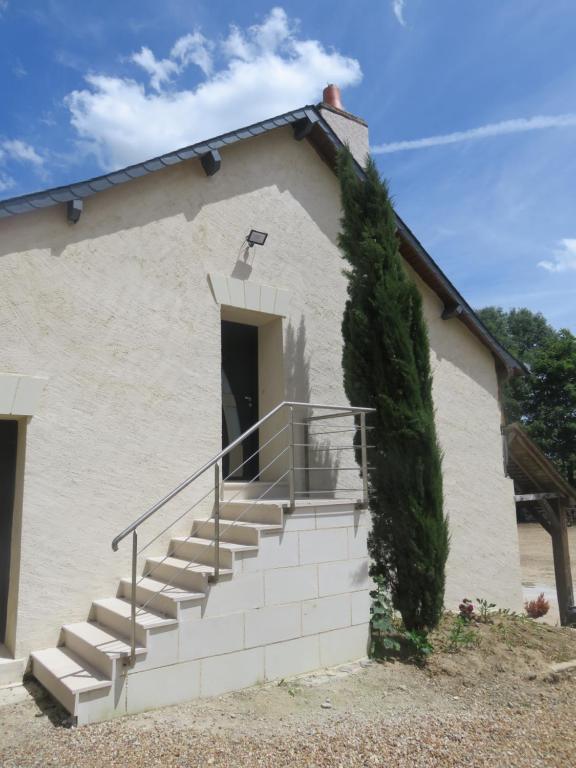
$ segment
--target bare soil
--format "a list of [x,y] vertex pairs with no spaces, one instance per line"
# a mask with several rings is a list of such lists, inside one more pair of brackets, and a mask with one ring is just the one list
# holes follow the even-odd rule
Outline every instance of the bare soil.
[[435,651],[423,667],[398,661],[381,663],[361,662],[208,700],[203,700],[81,728],[70,727],[65,713],[35,684],[0,701],[0,767],[52,766],[83,768],[150,766],[271,766],[275,768],[307,766],[467,766],[527,767],[544,766],[576,766],[575,715],[576,674],[550,672],[551,663],[576,659],[576,631],[543,625],[524,619],[497,614],[489,624],[472,624],[465,644],[453,642],[454,617],[448,616],[433,637]]

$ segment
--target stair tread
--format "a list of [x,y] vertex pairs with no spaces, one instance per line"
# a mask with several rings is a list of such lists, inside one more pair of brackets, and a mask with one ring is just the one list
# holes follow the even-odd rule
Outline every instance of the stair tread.
[[[136,623],[144,629],[157,627],[177,625],[177,620],[172,618],[148,609],[144,609],[136,606]],[[94,605],[100,606],[106,608],[123,617],[129,619],[131,615],[131,603],[127,600],[120,598],[106,598],[94,601]]]
[[[234,552],[239,552],[258,551],[258,545],[247,545],[220,541],[220,548],[223,549]],[[204,546],[215,543],[213,540],[200,538],[201,537],[176,537],[172,539],[174,541],[200,544]]]
[[[214,567],[210,565],[199,564],[182,558],[174,557],[165,557],[148,557],[147,561],[152,563],[161,564],[165,564],[179,569],[183,571],[206,574],[210,576],[214,573]],[[231,576],[233,573],[232,569],[220,568],[220,576]]]
[[[275,530],[282,529],[281,524],[274,524],[254,522],[239,520],[222,519],[221,517],[220,524],[221,529],[232,527],[236,527],[250,529],[261,531]],[[213,523],[215,522],[214,518],[207,518],[205,519],[198,519],[193,522],[195,523]]]
[[[169,584],[163,581],[148,577],[140,577],[137,581],[137,586],[158,594],[164,595],[176,601],[181,601],[197,599],[205,599],[205,593],[187,590],[175,585]],[[131,585],[131,578],[122,578],[121,583]]]
[[[111,658],[118,658],[131,653],[131,648],[129,642],[120,636],[111,632],[110,630],[95,622],[80,622],[75,624],[64,625],[63,629],[74,634]],[[136,654],[142,654],[146,652],[146,648],[142,647],[136,647]]]
[[112,685],[111,681],[70,650],[64,647],[57,647],[34,652],[31,654],[33,659],[38,662],[51,674],[55,677],[74,694],[92,690],[103,689]]

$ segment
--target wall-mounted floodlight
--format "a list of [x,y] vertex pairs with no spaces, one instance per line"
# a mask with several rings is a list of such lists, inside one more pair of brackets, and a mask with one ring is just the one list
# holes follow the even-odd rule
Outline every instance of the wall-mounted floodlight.
[[248,235],[246,239],[250,248],[256,245],[264,245],[268,236],[268,233],[262,232],[252,229]]

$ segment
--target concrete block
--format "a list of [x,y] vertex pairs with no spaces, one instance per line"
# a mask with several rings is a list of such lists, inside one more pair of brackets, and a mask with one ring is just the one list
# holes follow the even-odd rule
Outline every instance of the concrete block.
[[332,597],[326,597],[311,601],[307,601],[302,604],[302,613],[303,635],[324,632],[334,629],[349,626],[351,623],[351,599],[349,594]]
[[234,652],[244,648],[244,613],[236,613],[225,616],[212,618],[205,618],[200,621],[181,622],[179,627],[180,635],[180,660],[184,661]]
[[348,559],[363,558],[368,557],[367,539],[369,531],[369,527],[358,527],[357,529],[351,528],[347,528],[348,538]]
[[366,589],[370,587],[370,581],[368,573],[369,569],[369,562],[367,558],[364,559],[342,561],[331,563],[319,564],[318,569],[319,595],[322,596],[356,591]]
[[200,663],[195,660],[170,666],[133,674],[129,676],[127,688],[127,712],[132,713],[191,700],[199,696],[200,692]]
[[348,509],[329,509],[324,511],[322,507],[317,508],[317,516],[316,525],[317,529],[322,529],[344,527],[352,527],[357,524],[359,515],[355,510],[352,503]]
[[232,580],[227,582],[223,581],[211,586],[208,593],[203,618],[216,616],[220,616],[264,606],[264,582],[262,573],[237,573]]
[[321,665],[320,661],[319,638],[316,634],[309,637],[299,638],[285,642],[270,645],[265,648],[265,673],[267,681],[300,674],[318,669]]
[[318,586],[317,567],[312,565],[269,570],[264,573],[264,589],[266,606],[312,599],[318,596]]
[[206,659],[200,661],[201,673],[201,681],[200,686],[202,696],[213,696],[248,687],[264,681],[264,648],[258,648],[252,649]]
[[347,528],[339,528],[330,530],[304,531],[299,532],[300,542],[300,560],[301,564],[307,564],[342,560],[348,559]]
[[352,615],[352,624],[355,625],[365,623],[370,620],[370,608],[372,600],[367,589],[366,591],[355,592],[351,595]]
[[297,508],[292,512],[284,516],[284,533],[303,530],[314,530],[316,527],[316,514],[314,508],[310,507],[300,507],[302,508]]
[[274,568],[294,566],[299,565],[298,533],[285,533],[283,534],[272,534],[261,537],[259,549],[257,555],[243,555],[242,560],[242,569],[245,574]]
[[245,613],[245,643],[247,648],[257,646],[261,646],[291,639],[301,635],[301,603],[292,604],[273,607],[266,607]]
[[320,635],[320,658],[322,666],[332,666],[365,657],[368,651],[369,629],[369,624],[362,624],[332,631]]

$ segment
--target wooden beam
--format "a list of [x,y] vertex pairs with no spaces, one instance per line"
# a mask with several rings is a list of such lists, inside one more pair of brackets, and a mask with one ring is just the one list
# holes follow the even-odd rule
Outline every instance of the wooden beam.
[[300,141],[310,134],[315,124],[319,119],[317,113],[311,113],[310,115],[305,117],[293,124],[293,134],[295,140]]
[[558,499],[560,494],[548,492],[540,492],[542,493],[520,494],[515,495],[515,502],[521,502],[540,501],[546,499]]
[[443,320],[446,320],[458,317],[463,313],[464,309],[463,304],[454,304],[452,305],[445,305],[441,316]]
[[83,201],[80,199],[74,199],[67,202],[67,219],[69,223],[74,224],[78,222],[81,216],[83,209]]
[[220,153],[216,150],[211,150],[201,156],[201,163],[206,175],[211,176],[215,175],[220,170],[221,164],[221,158]]
[[558,507],[555,511],[557,523],[552,532],[552,541],[556,587],[561,624],[567,626],[569,618],[569,609],[574,603],[573,587],[567,529],[566,510],[565,504],[559,501]]

